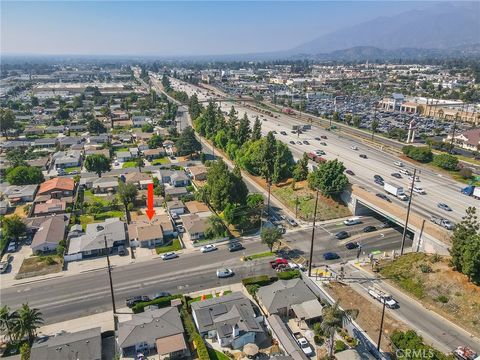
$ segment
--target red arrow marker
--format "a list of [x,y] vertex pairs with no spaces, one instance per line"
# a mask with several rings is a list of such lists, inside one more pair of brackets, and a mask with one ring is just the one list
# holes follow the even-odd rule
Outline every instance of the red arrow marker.
[[151,220],[155,214],[155,210],[153,208],[153,192],[154,194],[153,187],[153,183],[149,183],[151,184],[148,184],[147,208],[146,213],[147,217]]

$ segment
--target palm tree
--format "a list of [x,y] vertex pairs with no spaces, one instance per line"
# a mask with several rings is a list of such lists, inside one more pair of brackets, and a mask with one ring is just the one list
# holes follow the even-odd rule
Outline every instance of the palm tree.
[[21,308],[18,312],[19,317],[18,320],[18,330],[22,335],[21,337],[27,335],[30,344],[32,344],[35,339],[36,335],[36,331],[44,322],[42,314],[38,309],[29,307],[28,303],[24,303]]
[[324,309],[323,314],[322,328],[323,328],[325,332],[330,334],[330,340],[329,357],[333,357],[334,333],[343,326],[343,319],[346,313],[341,309],[339,307],[339,303],[337,300],[334,305]]
[[10,342],[14,342],[16,340],[15,331],[16,325],[18,321],[18,313],[15,311],[11,312],[8,306],[5,305],[0,308],[0,332],[4,333],[8,337]]

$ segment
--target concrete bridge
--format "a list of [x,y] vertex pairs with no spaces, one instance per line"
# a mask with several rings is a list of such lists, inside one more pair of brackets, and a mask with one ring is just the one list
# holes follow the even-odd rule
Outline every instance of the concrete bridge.
[[[386,218],[393,223],[397,224],[404,231],[407,210],[396,204],[387,202],[379,198],[373,193],[357,185],[352,185],[350,191],[346,191],[342,194],[342,198],[348,206],[354,215],[371,215],[372,212],[380,215]],[[413,238],[412,251],[416,252],[435,253],[441,255],[449,255],[449,249],[451,245],[451,234],[445,229],[431,222],[427,219],[411,211],[410,213],[407,231],[407,236]]]

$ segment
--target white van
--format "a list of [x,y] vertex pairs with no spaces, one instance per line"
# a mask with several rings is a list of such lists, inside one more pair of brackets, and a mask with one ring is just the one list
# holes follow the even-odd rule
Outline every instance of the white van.
[[344,220],[344,222],[343,223],[348,226],[359,224],[363,223],[359,217],[354,217],[349,219]]

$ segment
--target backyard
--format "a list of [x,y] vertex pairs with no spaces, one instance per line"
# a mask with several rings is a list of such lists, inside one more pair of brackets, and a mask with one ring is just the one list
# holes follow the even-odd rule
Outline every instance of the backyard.
[[[297,205],[298,218],[299,217],[307,221],[313,219],[313,216],[315,204],[315,192],[309,189],[306,182],[297,182],[294,191],[289,183],[282,186],[272,186],[272,192],[279,200],[290,208],[294,212]],[[317,212],[317,220],[327,220],[351,216],[350,210],[342,202],[319,195],[319,198]]]
[[389,262],[380,263],[380,273],[391,280],[395,285],[419,300],[427,307],[440,314],[458,325],[466,328],[480,337],[480,287],[468,281],[466,276],[453,270],[449,265],[449,258],[419,253],[411,253]]

